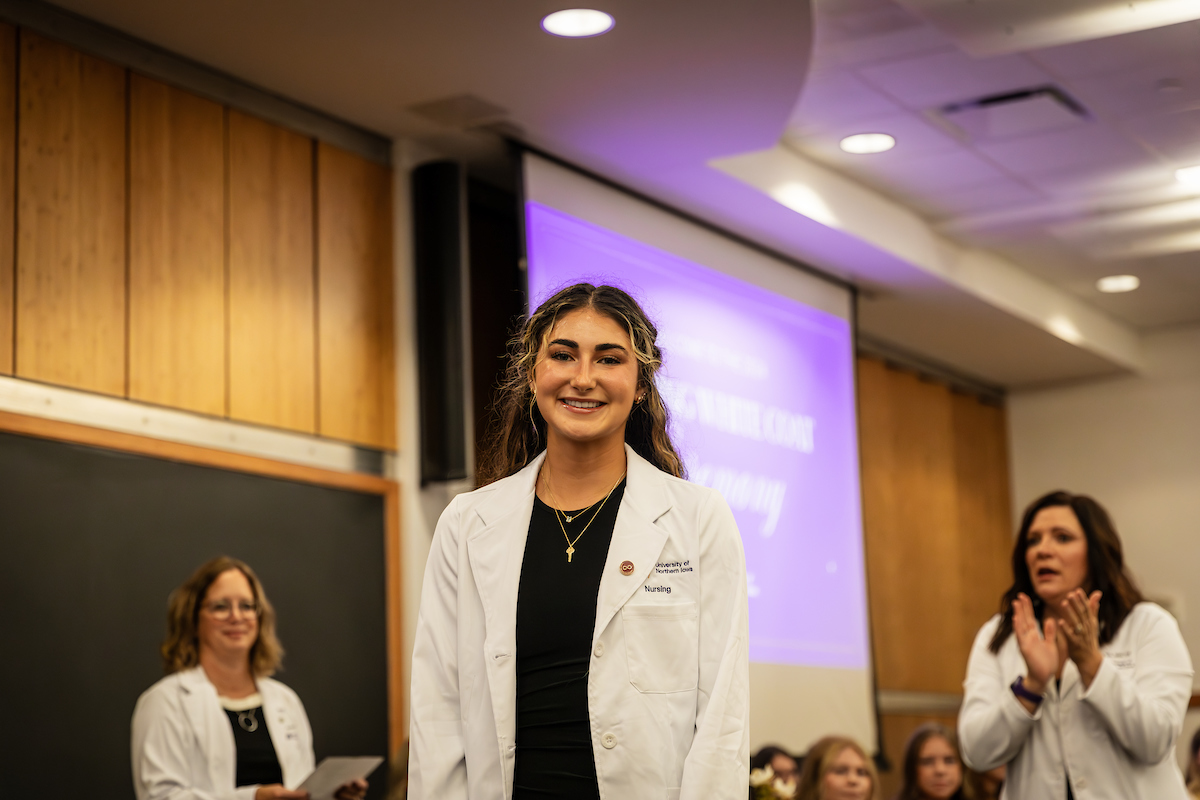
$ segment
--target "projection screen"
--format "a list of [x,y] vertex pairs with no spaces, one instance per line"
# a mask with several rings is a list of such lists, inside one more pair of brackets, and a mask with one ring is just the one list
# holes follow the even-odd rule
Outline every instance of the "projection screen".
[[665,359],[660,383],[672,417],[672,436],[685,461],[689,480],[716,488],[726,497],[738,522],[745,547],[750,600],[751,744],[775,743],[799,752],[826,733],[852,735],[871,750],[875,742],[875,721],[868,638],[855,403],[852,297],[847,289],[535,154],[524,154],[526,248],[530,307],[535,307],[557,289],[579,281],[616,284],[634,295],[657,323]]

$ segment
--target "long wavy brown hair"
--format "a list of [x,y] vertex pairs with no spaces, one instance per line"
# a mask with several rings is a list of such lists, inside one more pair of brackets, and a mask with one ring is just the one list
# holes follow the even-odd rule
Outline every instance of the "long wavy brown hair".
[[852,749],[864,760],[872,787],[868,796],[870,800],[879,800],[881,793],[878,776],[874,763],[861,746],[852,738],[834,735],[822,738],[811,747],[805,757],[795,795],[796,800],[823,800],[825,777],[832,767],[834,760],[846,749]]
[[1014,584],[1001,596],[1001,621],[989,645],[990,652],[997,653],[1012,633],[1013,603],[1021,592],[1030,598],[1037,618],[1043,619],[1045,605],[1035,592],[1026,560],[1029,531],[1038,512],[1048,507],[1070,507],[1080,523],[1086,539],[1088,570],[1086,591],[1102,591],[1098,615],[1099,625],[1099,643],[1103,645],[1111,641],[1135,605],[1145,599],[1124,567],[1122,543],[1107,512],[1094,498],[1060,490],[1046,494],[1030,504],[1024,512],[1011,557]]
[[199,662],[199,647],[197,629],[201,606],[210,587],[220,575],[232,569],[238,570],[247,578],[259,608],[258,635],[249,655],[251,671],[256,678],[271,675],[280,668],[284,651],[275,633],[276,615],[256,574],[246,563],[228,556],[220,556],[203,564],[180,586],[171,593],[168,602],[168,634],[160,648],[165,673],[170,674],[197,666]]
[[537,407],[532,385],[537,361],[559,319],[576,310],[589,309],[608,316],[628,332],[638,364],[638,385],[646,393],[643,401],[635,405],[626,425],[625,440],[637,453],[662,471],[678,477],[684,474],[683,464],[668,434],[668,411],[654,379],[662,364],[662,352],[656,343],[657,329],[637,302],[626,292],[613,286],[579,283],[560,290],[544,302],[525,320],[509,343],[508,364],[493,407],[487,446],[477,465],[477,483],[482,486],[513,474],[528,464],[546,447],[546,423]]
[[959,761],[960,768],[964,770],[962,774],[959,787],[949,800],[964,800],[971,797],[962,782],[965,778],[965,768],[962,763],[961,753],[955,733],[944,725],[936,722],[921,724],[912,732],[905,748],[903,764],[903,783],[897,793],[893,796],[892,800],[923,800],[924,796],[919,787],[918,772],[922,749],[926,742],[935,737],[940,737],[950,745]]

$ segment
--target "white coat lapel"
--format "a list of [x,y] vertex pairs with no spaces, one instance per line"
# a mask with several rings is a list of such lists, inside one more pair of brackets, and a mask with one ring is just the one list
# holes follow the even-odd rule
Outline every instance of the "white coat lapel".
[[544,452],[520,472],[504,481],[511,485],[499,486],[476,510],[482,526],[468,534],[466,545],[473,578],[484,613],[485,630],[484,655],[498,738],[511,741],[515,731],[515,704],[516,610],[523,557],[532,511],[536,478],[544,456]]
[[[598,593],[596,622],[593,635],[593,646],[613,617],[649,577],[667,541],[667,531],[654,523],[672,507],[662,473],[626,445],[627,463],[627,480]],[[621,572],[621,565],[627,561],[632,563],[634,569],[628,575]]]
[[208,680],[200,666],[180,673],[181,701],[186,715],[196,735],[197,742],[209,767],[209,772],[213,787],[233,787],[236,781],[236,749],[226,715],[222,710],[214,687]]

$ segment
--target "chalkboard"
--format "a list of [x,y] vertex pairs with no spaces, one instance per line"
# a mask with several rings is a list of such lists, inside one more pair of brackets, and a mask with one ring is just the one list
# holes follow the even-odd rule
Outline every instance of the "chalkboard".
[[[253,566],[278,614],[278,635],[286,651],[282,671],[274,676],[298,691],[312,724],[318,761],[326,755],[388,755],[388,726],[384,501],[382,496],[0,432],[0,796],[133,798],[129,745],[131,715],[137,696],[163,675],[158,648],[164,636],[168,594],[207,559],[225,553]],[[383,796],[384,770],[372,775],[372,797]]]

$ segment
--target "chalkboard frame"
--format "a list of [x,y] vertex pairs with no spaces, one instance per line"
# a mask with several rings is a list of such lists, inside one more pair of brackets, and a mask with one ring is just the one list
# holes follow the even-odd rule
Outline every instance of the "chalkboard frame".
[[402,657],[402,627],[399,510],[399,484],[393,480],[365,474],[341,472],[228,451],[159,439],[45,418],[0,411],[0,432],[70,443],[189,464],[381,496],[384,506],[384,532],[387,651],[388,735],[389,756],[394,756],[405,741]]

